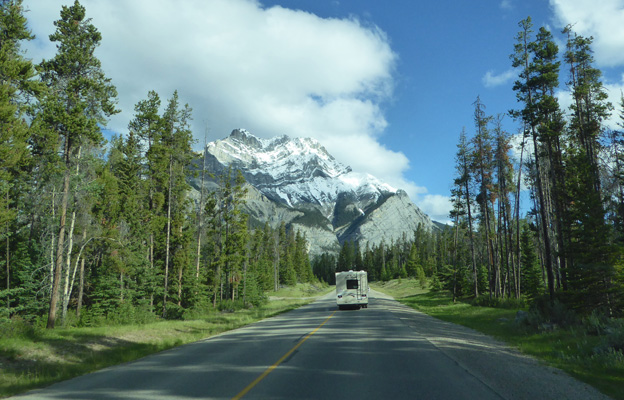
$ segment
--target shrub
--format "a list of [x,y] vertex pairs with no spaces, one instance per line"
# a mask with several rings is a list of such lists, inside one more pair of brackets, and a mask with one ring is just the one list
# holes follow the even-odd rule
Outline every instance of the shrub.
[[564,327],[571,326],[578,323],[578,319],[574,311],[569,308],[562,302],[557,299],[550,300],[549,296],[541,296],[536,299],[531,306],[528,314],[527,323],[535,328],[545,330],[554,329],[557,327]]
[[211,302],[209,301],[201,301],[196,304],[191,308],[185,310],[182,317],[185,320],[195,320],[203,318],[209,315],[215,311]]
[[608,326],[605,330],[606,334],[605,340],[608,347],[614,350],[619,352],[624,353],[624,319],[615,319],[610,322]]
[[593,335],[603,335],[608,325],[608,318],[602,313],[595,311],[593,311],[589,316],[584,319],[583,324],[585,327],[588,334]]
[[229,300],[224,300],[219,303],[218,306],[218,310],[222,312],[233,312],[246,308],[244,303],[241,299],[235,300],[231,300],[227,299]]
[[21,337],[33,337],[35,333],[36,328],[21,317],[19,316],[14,316],[10,318],[0,318],[0,337],[4,338]]

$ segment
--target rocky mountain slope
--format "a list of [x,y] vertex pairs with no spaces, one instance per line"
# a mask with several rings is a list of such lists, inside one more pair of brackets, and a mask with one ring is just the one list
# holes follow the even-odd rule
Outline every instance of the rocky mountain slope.
[[[339,163],[315,139],[280,137],[268,140],[258,138],[243,129],[233,130],[229,137],[209,143],[206,148],[206,170],[218,175],[229,168],[240,169],[248,184],[246,211],[254,222],[260,224],[267,222],[274,227],[278,227],[282,221],[305,234],[310,244],[310,253],[337,252],[344,241],[358,241],[362,247],[398,239],[405,233],[409,238],[420,223],[428,229],[434,229],[434,225],[428,216],[412,203],[406,193],[380,181],[372,175],[353,172],[350,168]],[[201,178],[191,178],[191,184],[197,191],[201,188]],[[214,188],[215,182],[205,182],[208,188]],[[201,167],[201,161],[196,164]]]

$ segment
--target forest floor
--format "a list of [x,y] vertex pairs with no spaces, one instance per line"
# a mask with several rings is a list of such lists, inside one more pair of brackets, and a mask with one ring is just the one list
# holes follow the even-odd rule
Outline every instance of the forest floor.
[[306,284],[267,293],[270,300],[263,306],[235,311],[213,312],[188,320],[164,320],[145,324],[89,327],[62,327],[52,330],[36,327],[14,320],[0,326],[0,398],[10,396],[107,367],[127,362],[167,349],[213,336],[299,307],[330,291],[328,286]]
[[445,321],[462,325],[496,338],[549,365],[560,369],[572,376],[596,388],[614,399],[624,400],[624,355],[622,351],[609,350],[605,344],[605,335],[594,332],[585,325],[581,324],[564,328],[556,327],[546,330],[538,330],[515,321],[518,309],[474,306],[460,299],[453,303],[450,293],[444,292],[434,292],[420,287],[418,281],[410,279],[371,284],[372,288],[393,297],[398,301],[415,309]]

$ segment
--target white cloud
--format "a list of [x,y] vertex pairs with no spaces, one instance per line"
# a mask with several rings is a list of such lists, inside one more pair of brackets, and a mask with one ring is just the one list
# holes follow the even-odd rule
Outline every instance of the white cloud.
[[452,207],[451,201],[449,196],[430,194],[425,194],[418,197],[416,203],[431,219],[439,222],[446,223],[450,223],[449,214]]
[[601,66],[619,66],[624,65],[624,22],[624,0],[549,0],[557,22],[562,27],[572,25],[575,32],[585,37],[594,36],[595,61]]
[[[136,103],[146,97],[149,90],[159,92],[164,104],[177,88],[182,102],[188,102],[193,109],[195,138],[202,145],[206,124],[210,130],[208,141],[226,137],[234,128],[245,128],[259,137],[272,137],[285,134],[294,137],[312,137],[317,139],[341,162],[360,172],[368,172],[414,196],[423,189],[404,179],[403,175],[410,163],[403,153],[387,149],[377,141],[387,124],[380,105],[392,97],[394,69],[397,59],[384,32],[368,23],[365,27],[356,19],[324,19],[310,13],[279,7],[266,8],[256,0],[132,0],[83,0],[87,13],[103,38],[97,54],[107,75],[118,88],[120,113],[110,120],[109,129],[125,134]],[[58,20],[62,4],[71,5],[73,0],[25,0],[29,24],[38,39],[27,45],[28,54],[35,62],[55,56],[56,48],[47,38],[54,30],[53,21]]]
[[500,8],[504,10],[511,10],[513,9],[513,5],[511,0],[502,0],[500,4]]
[[515,69],[511,69],[499,74],[495,74],[495,72],[491,70],[486,72],[482,79],[484,86],[489,88],[499,86],[506,84],[512,80],[517,77],[517,73]]
[[[618,124],[624,123],[620,118],[620,114],[622,110],[621,105],[622,94],[624,91],[624,73],[619,82],[603,82],[604,89],[608,96],[608,102],[610,102],[614,108],[611,112],[610,117],[605,122],[606,127],[610,129],[622,129]],[[571,114],[570,107],[573,101],[572,94],[568,89],[556,91],[556,94],[561,108],[568,117]]]
[[[556,22],[561,29],[570,24],[576,33],[585,37],[594,37],[592,47],[597,68],[614,67],[620,67],[624,66],[624,10],[624,0],[602,0],[598,2],[591,0],[550,0]],[[620,81],[603,79],[604,87],[615,109],[611,117],[605,124],[610,128],[616,129],[619,121],[619,113],[621,94],[624,89],[624,76],[620,76]],[[569,91],[563,90],[557,94],[561,107],[568,112],[572,99]],[[565,45],[559,47],[564,49]]]

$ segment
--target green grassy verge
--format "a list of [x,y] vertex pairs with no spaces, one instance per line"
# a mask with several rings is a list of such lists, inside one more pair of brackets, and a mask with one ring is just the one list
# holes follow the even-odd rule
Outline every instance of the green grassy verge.
[[535,357],[550,365],[563,370],[574,377],[591,385],[611,397],[624,400],[624,358],[621,353],[616,352],[599,354],[594,350],[602,344],[602,337],[595,335],[590,335],[585,327],[580,326],[544,332],[537,332],[531,328],[514,322],[517,309],[509,309],[473,306],[462,301],[452,302],[450,294],[443,292],[429,292],[421,289],[415,280],[404,280],[385,283],[376,283],[371,285],[374,289],[390,295],[402,303],[439,319],[469,327],[505,342],[524,353]]
[[167,349],[202,339],[258,321],[299,307],[312,301],[312,296],[326,293],[330,290],[327,286],[319,288],[308,285],[299,285],[295,288],[286,288],[276,292],[267,293],[272,298],[277,298],[260,307],[232,312],[213,312],[192,320],[176,321],[160,321],[148,324],[81,328],[59,328],[52,330],[31,327],[24,324],[14,324],[0,336],[0,397],[6,397],[98,370],[110,366],[134,360]]

